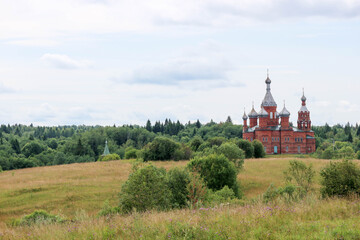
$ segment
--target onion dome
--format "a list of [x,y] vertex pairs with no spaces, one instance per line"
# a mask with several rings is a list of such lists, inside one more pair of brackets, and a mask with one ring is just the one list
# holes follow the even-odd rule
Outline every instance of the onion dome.
[[244,110],[244,114],[242,118],[244,119],[242,120],[247,120],[248,118],[248,117],[245,112],[245,108]]
[[301,101],[306,101],[306,97],[303,95],[301,99]]
[[284,106],[281,112],[280,113],[280,117],[289,117],[290,116],[290,112],[286,109],[285,104],[284,102]]
[[263,106],[262,107],[259,113],[258,114],[259,117],[267,117],[268,116],[268,112],[265,110]]
[[258,113],[255,111],[254,106],[253,104],[251,112],[247,115],[251,118],[257,118],[258,117]]
[[265,81],[266,85],[267,83],[266,94],[262,102],[262,105],[265,106],[277,106],[277,105],[271,93],[271,89],[270,87],[271,81],[269,77],[269,73],[266,80]]
[[301,97],[302,105],[299,111],[300,112],[309,112],[309,111],[306,106],[306,98],[304,94],[304,88],[303,90],[303,96]]

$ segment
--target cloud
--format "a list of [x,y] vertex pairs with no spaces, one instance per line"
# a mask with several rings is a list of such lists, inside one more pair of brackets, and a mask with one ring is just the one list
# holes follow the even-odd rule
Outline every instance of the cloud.
[[[6,1],[1,3],[0,16],[0,26],[1,38],[24,38],[45,39],[76,34],[97,34],[127,32],[151,32],[161,30],[183,30],[183,28],[207,28],[217,27],[221,29],[242,26],[257,23],[267,23],[271,21],[288,21],[288,19],[320,18],[331,19],[339,19],[358,18],[360,14],[360,2],[356,0],[244,0],[219,0],[197,1],[175,0],[171,1],[153,0],[126,0],[122,1],[110,0],[102,1],[98,0],[40,0],[36,1],[19,0],[15,1]],[[16,44],[30,44],[32,40],[15,40]],[[43,44],[49,44],[48,40],[43,40]],[[41,44],[38,40],[37,44]]]
[[72,69],[87,68],[91,66],[91,62],[88,61],[78,60],[71,59],[70,57],[66,55],[56,54],[51,54],[47,53],[42,56],[41,59],[42,60],[51,66],[56,68],[65,69]]
[[1,82],[0,83],[0,93],[11,93],[15,91],[14,89],[8,87]]
[[34,122],[44,123],[56,117],[56,109],[54,109],[54,107],[48,103],[43,103],[37,106],[33,106],[29,114],[29,118]]

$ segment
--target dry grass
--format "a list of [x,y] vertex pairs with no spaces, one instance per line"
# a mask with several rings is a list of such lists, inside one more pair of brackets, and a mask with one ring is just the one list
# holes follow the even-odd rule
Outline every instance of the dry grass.
[[[343,225],[350,229],[358,229],[360,220],[359,215],[360,209],[358,201],[340,200],[327,201],[314,198],[310,201],[298,203],[290,208],[298,209],[296,214],[284,211],[290,207],[285,204],[279,207],[282,211],[273,212],[277,218],[270,218],[265,210],[267,206],[260,204],[243,207],[238,206],[230,207],[224,207],[207,211],[178,210],[169,212],[153,213],[147,213],[142,215],[118,216],[110,220],[93,218],[95,214],[100,210],[105,200],[109,199],[110,205],[117,205],[118,197],[122,184],[127,178],[131,170],[132,161],[112,161],[43,167],[0,172],[0,239],[113,239],[106,234],[115,234],[116,239],[139,239],[143,235],[147,239],[166,239],[168,233],[177,234],[175,227],[184,229],[180,231],[193,231],[194,236],[206,236],[210,239],[224,239],[215,234],[222,229],[235,239],[240,238],[287,239],[286,234],[277,236],[275,232],[283,232],[281,223],[294,233],[298,231],[307,233],[295,239],[314,239],[327,239],[328,235],[323,230],[327,224],[337,231],[341,220]],[[244,169],[238,176],[244,189],[245,197],[252,198],[266,191],[270,183],[280,186],[284,184],[283,171],[288,167],[288,163],[294,156],[279,158],[251,159],[245,161]],[[77,222],[56,225],[12,228],[6,224],[10,219],[17,218],[39,209],[44,209],[51,213],[64,215],[69,219],[78,219]],[[307,164],[311,163],[317,172],[330,161],[305,158],[301,160]],[[186,166],[187,160],[177,162],[155,162],[155,165],[169,169],[176,166]],[[210,235],[202,234],[205,224],[213,229]],[[171,226],[169,218],[181,224],[178,226]],[[252,226],[258,227],[252,230],[246,229]],[[268,235],[260,235],[265,231]],[[179,239],[187,239],[179,235]],[[318,173],[315,180],[319,181]],[[266,217],[260,218],[261,213]],[[285,219],[291,223],[284,223]],[[276,228],[271,228],[272,223]],[[319,188],[318,182],[315,187]],[[301,225],[303,230],[299,229]]]

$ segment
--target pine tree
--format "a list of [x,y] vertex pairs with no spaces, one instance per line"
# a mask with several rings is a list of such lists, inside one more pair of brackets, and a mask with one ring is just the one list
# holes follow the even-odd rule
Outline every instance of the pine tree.
[[226,123],[232,123],[232,120],[230,116],[228,116],[226,120]]
[[351,133],[349,133],[348,138],[348,140],[347,141],[352,143],[353,142],[353,138]]
[[196,127],[199,128],[201,127],[201,124],[198,118],[196,122]]
[[356,135],[359,136],[360,136],[360,125],[357,129]]
[[151,132],[152,130],[152,126],[150,121],[148,118],[146,125],[146,127],[145,127],[147,131]]

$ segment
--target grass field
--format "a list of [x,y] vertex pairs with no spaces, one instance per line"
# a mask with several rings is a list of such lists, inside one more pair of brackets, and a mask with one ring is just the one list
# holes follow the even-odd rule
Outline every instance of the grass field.
[[[316,195],[301,202],[290,205],[268,206],[261,203],[247,204],[243,206],[223,206],[212,209],[184,210],[177,210],[169,212],[138,214],[127,216],[119,216],[109,219],[95,217],[96,213],[100,210],[105,200],[109,200],[111,205],[118,205],[118,196],[122,183],[126,180],[132,165],[131,161],[113,161],[105,162],[86,163],[24,169],[0,173],[0,239],[230,239],[360,239],[360,205],[358,199],[343,200],[339,199],[327,200],[319,200]],[[252,159],[245,161],[244,169],[238,176],[242,184],[246,199],[255,198],[266,190],[271,182],[280,187],[284,182],[282,173],[288,166],[288,161],[295,158],[291,157]],[[44,209],[51,213],[63,215],[68,219],[78,220],[63,224],[28,227],[11,227],[7,224],[13,219],[30,213],[38,209]],[[302,161],[313,164],[314,168],[317,172],[330,161],[303,157]],[[176,166],[186,166],[186,160],[177,162],[156,162],[155,164],[169,169]],[[319,177],[317,173],[315,189],[319,188]]]

